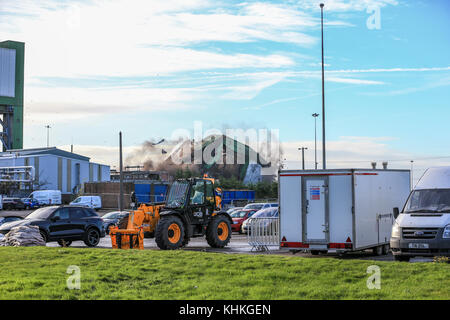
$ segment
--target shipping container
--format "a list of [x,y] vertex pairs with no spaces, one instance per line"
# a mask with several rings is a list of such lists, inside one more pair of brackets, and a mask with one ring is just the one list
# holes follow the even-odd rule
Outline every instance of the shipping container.
[[249,202],[254,201],[255,197],[255,191],[253,190],[223,190],[222,195],[222,207],[225,209],[239,202],[245,202],[245,203]]
[[161,202],[165,201],[165,197],[168,189],[168,185],[166,184],[141,183],[136,183],[134,188],[137,202],[140,203],[146,203]]

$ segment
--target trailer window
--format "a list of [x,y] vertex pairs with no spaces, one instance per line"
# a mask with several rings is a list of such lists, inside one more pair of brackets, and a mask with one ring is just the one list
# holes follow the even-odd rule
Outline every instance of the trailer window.
[[425,190],[415,190],[411,195],[405,208],[406,213],[434,212],[441,213],[450,213],[450,189],[427,189]]

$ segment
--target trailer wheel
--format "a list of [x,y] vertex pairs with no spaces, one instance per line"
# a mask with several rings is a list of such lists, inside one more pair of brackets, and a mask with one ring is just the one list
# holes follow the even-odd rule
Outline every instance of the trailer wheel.
[[182,246],[185,233],[184,226],[180,218],[174,215],[169,215],[167,216],[162,216],[158,222],[155,233],[155,239],[156,243],[160,249],[165,250],[172,250],[180,248]]
[[383,255],[383,250],[384,252],[383,246],[378,246],[376,247],[375,247],[371,250],[373,250],[373,254],[377,256],[379,256]]
[[383,255],[385,255],[389,254],[390,250],[390,246],[389,244],[385,244],[383,247]]
[[209,222],[206,233],[206,239],[209,245],[214,248],[222,248],[226,246],[229,242],[231,238],[231,226],[229,220],[225,216],[221,215],[217,215]]

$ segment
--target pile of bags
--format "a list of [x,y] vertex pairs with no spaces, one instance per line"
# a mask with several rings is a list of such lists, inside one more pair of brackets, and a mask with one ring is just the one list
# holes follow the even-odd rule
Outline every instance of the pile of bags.
[[4,237],[0,239],[0,246],[45,246],[46,244],[44,240],[41,235],[38,227],[29,225],[30,226],[20,226],[12,228]]

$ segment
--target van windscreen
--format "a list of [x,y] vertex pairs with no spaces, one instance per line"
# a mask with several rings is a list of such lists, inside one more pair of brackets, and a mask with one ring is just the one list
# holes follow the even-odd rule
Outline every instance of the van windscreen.
[[450,189],[425,189],[421,190],[415,190],[411,195],[405,207],[405,213],[428,213],[426,212],[435,213],[450,213]]

